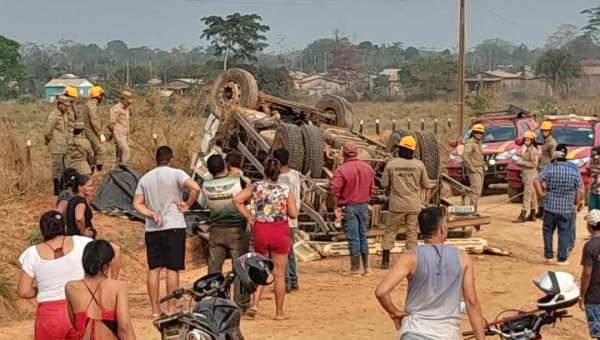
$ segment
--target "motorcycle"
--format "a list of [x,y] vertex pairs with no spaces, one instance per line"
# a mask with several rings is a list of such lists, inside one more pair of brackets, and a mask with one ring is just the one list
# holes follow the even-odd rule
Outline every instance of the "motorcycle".
[[[244,338],[239,328],[242,314],[237,304],[230,299],[230,288],[237,276],[242,286],[249,293],[253,293],[258,285],[267,285],[271,283],[266,280],[272,273],[273,265],[270,260],[256,253],[249,253],[234,260],[233,272],[209,274],[199,279],[190,287],[176,289],[171,293],[160,299],[160,304],[173,299],[179,299],[188,295],[190,299],[188,310],[183,310],[176,314],[160,317],[153,322],[154,326],[160,331],[163,340],[243,340]],[[193,309],[191,305],[195,302]]]

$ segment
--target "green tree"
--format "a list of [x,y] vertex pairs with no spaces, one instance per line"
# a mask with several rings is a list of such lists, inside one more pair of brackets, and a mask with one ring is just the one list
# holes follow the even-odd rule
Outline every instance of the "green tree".
[[447,93],[456,90],[456,83],[457,67],[456,62],[447,59],[439,58],[422,58],[417,61],[408,65],[401,70],[400,75],[401,83],[406,86],[410,98],[417,100],[433,100],[439,92],[443,92]]
[[202,22],[208,27],[203,31],[201,38],[206,38],[215,48],[215,55],[219,57],[223,57],[223,69],[227,69],[227,63],[230,58],[235,62],[239,62],[244,60],[253,61],[257,60],[256,54],[268,47],[267,38],[262,34],[269,31],[270,27],[261,23],[262,19],[258,14],[242,15],[239,13],[235,13],[224,18],[217,16],[212,16],[201,18]]
[[591,38],[597,42],[600,37],[600,7],[596,7],[594,8],[590,8],[582,11],[581,14],[584,14],[588,16],[588,24],[581,29],[584,33],[584,35]]
[[8,83],[15,80],[21,80],[21,78],[25,73],[25,69],[21,62],[21,59],[19,53],[19,43],[0,35],[0,98],[9,98],[17,96],[17,91],[10,87]]
[[552,50],[548,50],[541,56],[536,65],[536,75],[540,76],[545,78],[547,83],[552,87],[554,93],[559,93],[564,98],[567,96],[575,78],[578,78],[581,71],[581,66],[578,61],[570,52],[565,49],[556,49]]

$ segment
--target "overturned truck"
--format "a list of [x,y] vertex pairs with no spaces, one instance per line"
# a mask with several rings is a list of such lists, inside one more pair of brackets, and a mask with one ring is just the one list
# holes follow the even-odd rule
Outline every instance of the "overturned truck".
[[[358,146],[358,158],[370,164],[374,168],[376,191],[370,202],[370,216],[369,237],[382,235],[388,207],[388,191],[380,185],[385,163],[395,156],[399,139],[406,135],[413,135],[417,141],[415,156],[423,161],[427,169],[430,180],[437,183],[436,188],[422,193],[422,205],[452,205],[441,197],[442,183],[446,182],[453,188],[462,192],[463,198],[470,190],[439,172],[440,155],[435,135],[431,132],[398,130],[393,132],[385,145],[360,133],[354,132],[354,114],[352,104],[342,97],[330,95],[323,97],[314,107],[279,98],[259,92],[255,78],[249,72],[239,69],[230,69],[221,74],[215,81],[211,91],[211,114],[206,122],[200,155],[205,156],[212,152],[226,153],[232,150],[239,150],[244,157],[243,166],[244,175],[251,179],[262,179],[262,162],[273,150],[284,147],[290,151],[290,166],[303,174],[303,200],[300,208],[299,227],[318,240],[340,240],[344,238],[342,230],[335,224],[332,206],[328,196],[329,182],[343,158],[341,147],[349,140]],[[489,218],[475,215],[455,217],[449,220],[449,228],[464,228],[468,226],[478,226],[489,223]],[[195,175],[206,179],[207,174],[200,157],[195,166]]]

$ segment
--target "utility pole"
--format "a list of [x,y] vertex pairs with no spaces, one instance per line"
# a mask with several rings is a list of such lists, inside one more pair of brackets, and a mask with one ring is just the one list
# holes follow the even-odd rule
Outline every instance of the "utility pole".
[[129,86],[130,76],[129,63],[129,59],[127,59],[126,70],[126,84],[127,88]]
[[325,51],[324,54],[324,71],[326,75],[327,73],[327,51]]
[[464,116],[465,94],[465,26],[465,0],[459,0],[460,2],[459,36],[459,49],[458,72],[458,114],[459,128],[461,134],[464,130]]

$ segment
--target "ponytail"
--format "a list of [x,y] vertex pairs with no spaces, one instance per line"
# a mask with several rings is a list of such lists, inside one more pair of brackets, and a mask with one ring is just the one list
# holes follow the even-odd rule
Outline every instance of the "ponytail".
[[103,270],[106,265],[112,261],[115,255],[114,250],[110,244],[110,243],[104,240],[96,240],[89,243],[85,246],[82,258],[83,269],[86,275],[93,277],[99,274],[104,275]]
[[63,215],[57,211],[48,211],[41,216],[39,222],[40,231],[42,236],[43,241],[47,241],[51,240],[60,235],[65,235],[65,221]]
[[72,168],[66,168],[63,172],[63,173],[60,180],[60,186],[62,190],[65,190],[69,188],[73,189],[73,183],[77,174],[78,174],[76,170]]
[[263,163],[264,171],[264,175],[267,179],[271,179],[273,181],[277,181],[280,174],[281,168],[281,162],[275,158],[270,156],[268,157],[267,157]]

